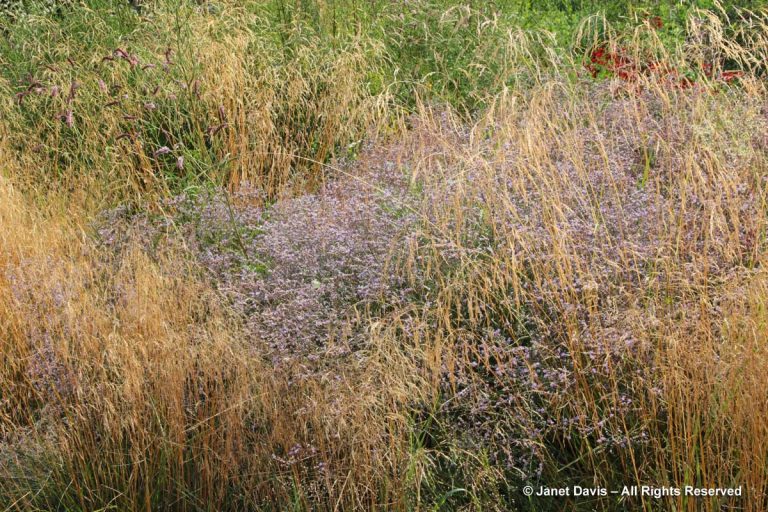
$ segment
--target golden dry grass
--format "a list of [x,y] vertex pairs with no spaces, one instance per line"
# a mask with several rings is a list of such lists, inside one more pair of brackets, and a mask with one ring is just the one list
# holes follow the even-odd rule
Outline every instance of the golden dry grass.
[[[768,47],[766,26],[751,27],[746,40],[725,39],[718,18],[704,14],[692,21],[687,46],[670,54],[647,26],[607,43],[638,59],[653,57],[682,67],[710,59],[740,63],[746,74],[734,85],[703,78],[693,87],[681,87],[674,77],[650,74],[629,83],[615,77],[597,82],[583,75],[580,64],[546,48],[548,37],[511,31],[507,52],[519,56],[508,72],[524,73],[530,87],[502,90],[472,122],[443,106],[419,102],[414,115],[405,120],[387,90],[372,96],[363,77],[379,64],[371,41],[360,40],[320,58],[311,45],[299,47],[291,66],[269,57],[239,22],[248,16],[234,3],[227,27],[193,16],[187,59],[200,67],[187,83],[187,103],[162,110],[169,119],[183,119],[183,128],[169,135],[147,131],[116,144],[115,137],[129,128],[123,112],[105,111],[97,82],[83,80],[76,138],[50,112],[68,108],[64,98],[30,98],[24,112],[5,98],[0,157],[0,505],[9,510],[297,510],[556,509],[721,510],[726,507],[759,512],[768,507],[768,401],[766,231],[768,220],[768,92],[758,70]],[[402,209],[417,220],[393,245],[388,268],[411,286],[408,301],[350,306],[349,329],[363,327],[364,343],[343,355],[330,339],[321,358],[276,366],[199,263],[161,200],[180,179],[154,153],[159,143],[181,142],[188,170],[235,189],[247,182],[282,200],[317,189],[326,180],[357,180],[359,187],[386,186],[364,180],[365,170],[389,162],[408,178]],[[528,482],[558,485],[744,487],[738,500],[678,498],[549,502],[525,501],[518,488]],[[176,228],[150,251],[138,238],[118,252],[101,245],[90,224],[103,201],[134,200]],[[358,141],[367,128],[373,143],[349,169],[324,164],[342,141]],[[138,82],[133,105],[139,110],[155,82],[120,63],[107,78],[116,83]],[[149,126],[166,121],[152,109],[133,112]],[[582,40],[605,21],[592,19],[583,25]],[[164,41],[141,57],[162,59]],[[105,51],[100,47],[82,60],[94,64]],[[167,93],[179,83],[161,78]],[[68,84],[68,70],[52,78]]]

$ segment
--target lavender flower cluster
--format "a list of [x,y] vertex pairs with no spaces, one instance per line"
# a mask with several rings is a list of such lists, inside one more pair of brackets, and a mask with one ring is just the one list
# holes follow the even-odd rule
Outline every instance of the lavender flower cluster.
[[356,326],[356,312],[385,307],[401,296],[404,281],[390,264],[391,256],[400,250],[404,236],[415,223],[415,216],[407,208],[407,184],[399,170],[390,161],[363,170],[341,163],[343,178],[330,181],[318,193],[282,200],[268,207],[261,191],[245,186],[233,195],[218,189],[192,197],[178,196],[165,204],[172,216],[153,219],[144,214],[135,214],[123,207],[105,213],[99,224],[98,231],[102,242],[116,251],[137,240],[149,250],[157,250],[157,244],[167,242],[178,234],[232,305],[243,317],[253,343],[264,344],[274,365],[313,360],[330,349],[337,355],[345,354],[364,341],[362,326]]
[[[17,313],[17,321],[21,321],[20,327],[27,339],[26,354],[7,354],[10,364],[14,357],[23,356],[27,380],[17,382],[31,385],[40,405],[53,413],[74,391],[77,381],[77,375],[62,357],[60,340],[77,340],[79,327],[63,313],[68,305],[78,297],[80,287],[87,277],[66,272],[63,263],[48,257],[24,259],[15,264],[0,268],[0,278],[6,282],[11,292],[12,306]],[[27,396],[21,389],[11,389],[10,396]],[[40,269],[46,269],[48,279],[41,279]],[[69,275],[69,281],[62,277],[49,279],[61,271],[60,276]]]

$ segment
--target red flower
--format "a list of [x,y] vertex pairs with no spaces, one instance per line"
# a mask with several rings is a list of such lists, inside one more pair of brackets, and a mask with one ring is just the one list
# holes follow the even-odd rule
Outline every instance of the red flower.
[[721,75],[722,80],[726,82],[730,82],[737,79],[742,77],[743,76],[743,72],[735,70],[730,70],[728,71],[723,71]]
[[690,79],[687,77],[682,77],[678,82],[677,87],[680,89],[686,89],[690,88],[694,86],[694,82]]

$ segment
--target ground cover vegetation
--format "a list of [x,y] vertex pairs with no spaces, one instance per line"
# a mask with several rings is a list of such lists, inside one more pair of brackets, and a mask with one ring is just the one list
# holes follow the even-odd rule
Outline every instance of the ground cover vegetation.
[[[447,0],[77,1],[0,3],[0,508],[11,511],[174,510],[766,510],[768,504],[768,283],[766,242],[768,177],[768,14],[760,1],[643,2],[570,0],[473,2]],[[624,485],[742,487],[741,497],[634,496],[525,497],[523,486],[620,488]]]

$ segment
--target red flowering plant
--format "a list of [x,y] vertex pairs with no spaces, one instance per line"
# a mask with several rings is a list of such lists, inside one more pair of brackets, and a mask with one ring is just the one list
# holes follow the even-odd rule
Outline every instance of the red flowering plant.
[[666,59],[631,55],[629,51],[623,46],[613,46],[606,43],[599,43],[588,52],[584,61],[584,67],[593,79],[608,78],[619,78],[622,82],[632,85],[638,93],[642,88],[641,83],[643,79],[655,78],[666,83],[670,88],[679,89],[687,89],[701,84],[703,79],[725,83],[731,83],[745,76],[742,70],[722,70],[720,63],[704,62],[698,66],[699,72],[695,71],[695,67],[683,65],[673,65]]
[[636,64],[628,57],[624,48],[613,49],[608,44],[599,44],[591,50],[588,56],[588,61],[584,63],[587,70],[593,78],[611,76],[615,76],[627,81],[633,81],[637,74]]
[[662,83],[669,89],[685,89],[718,83],[723,84],[733,83],[744,76],[743,71],[735,69],[725,69],[726,65],[720,58],[710,55],[705,57],[689,55],[685,58],[675,62],[664,49],[665,31],[671,29],[666,26],[661,16],[650,16],[645,17],[639,30],[633,34],[633,39],[625,44],[613,37],[605,27],[596,27],[599,31],[589,44],[582,46],[585,50],[582,66],[593,79],[615,78],[626,85],[628,90],[635,92],[642,91],[644,83],[650,80]]

